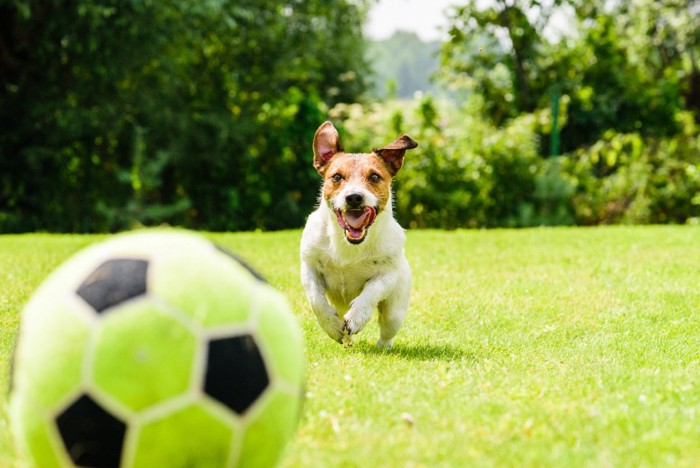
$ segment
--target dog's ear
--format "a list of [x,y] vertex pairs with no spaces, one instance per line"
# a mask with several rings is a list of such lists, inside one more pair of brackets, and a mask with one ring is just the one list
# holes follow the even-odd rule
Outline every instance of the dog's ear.
[[404,134],[392,143],[382,148],[373,150],[373,152],[382,158],[385,162],[392,176],[394,176],[399,171],[402,166],[405,153],[406,150],[415,148],[419,145],[414,140],[407,135]]
[[313,144],[314,160],[313,164],[319,173],[324,174],[326,164],[332,159],[334,155],[343,150],[339,142],[339,136],[337,131],[330,121],[325,121],[317,130],[315,134]]

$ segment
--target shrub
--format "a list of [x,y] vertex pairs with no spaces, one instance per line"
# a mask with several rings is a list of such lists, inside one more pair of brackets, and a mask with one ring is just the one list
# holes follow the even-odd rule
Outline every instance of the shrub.
[[340,122],[345,131],[341,137],[349,151],[365,151],[391,141],[402,133],[407,133],[419,142],[419,150],[408,154],[402,171],[394,182],[398,194],[395,201],[396,216],[402,225],[412,227],[474,228],[483,227],[522,226],[524,221],[522,214],[537,203],[535,196],[535,183],[541,162],[538,156],[538,139],[535,132],[537,123],[533,115],[525,115],[514,120],[508,125],[499,129],[478,116],[481,103],[474,99],[461,109],[444,102],[436,103],[430,96],[412,101],[396,101],[382,107],[375,105],[364,107],[357,104],[349,106],[338,106],[330,112],[333,119]]
[[689,113],[679,113],[676,120],[682,131],[673,137],[644,137],[636,133],[607,132],[604,137],[589,148],[555,158],[542,158],[539,135],[551,133],[551,116],[548,109],[521,115],[499,128],[482,118],[482,103],[474,97],[462,108],[426,97],[409,101],[391,101],[381,105],[340,105],[331,110],[331,117],[342,126],[341,137],[348,151],[366,151],[389,142],[402,133],[407,133],[419,142],[418,150],[408,154],[403,169],[395,181],[396,192],[395,209],[399,222],[406,227],[445,228],[517,227],[545,225],[586,225],[628,223],[685,223],[700,221],[700,139],[697,125]]
[[683,130],[673,137],[659,138],[643,138],[637,133],[618,134],[611,131],[591,147],[574,153],[569,160],[567,170],[577,181],[577,187],[572,200],[577,223],[584,225],[626,223],[635,224],[658,223],[688,223],[700,217],[700,139],[697,126],[689,113],[679,113],[676,119]]

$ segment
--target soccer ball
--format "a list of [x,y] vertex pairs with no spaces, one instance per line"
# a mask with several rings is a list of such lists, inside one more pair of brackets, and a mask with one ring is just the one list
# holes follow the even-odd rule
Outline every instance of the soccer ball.
[[39,288],[24,310],[14,362],[10,414],[15,439],[37,466],[167,467],[188,466],[270,466],[277,463],[299,420],[304,381],[303,346],[300,330],[283,296],[242,262],[195,233],[157,230],[119,235],[80,252],[57,269]]

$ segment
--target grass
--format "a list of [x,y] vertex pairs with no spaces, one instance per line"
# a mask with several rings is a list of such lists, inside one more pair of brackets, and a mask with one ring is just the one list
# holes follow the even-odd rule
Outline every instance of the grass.
[[[350,350],[340,347],[322,332],[309,309],[298,277],[298,231],[276,233],[211,234],[218,243],[240,253],[287,296],[302,325],[307,344],[307,396],[304,413],[283,467],[460,466],[700,466],[700,229],[691,227],[626,227],[618,228],[479,231],[409,231],[407,255],[415,276],[411,310],[392,350],[382,351],[374,347],[378,330],[374,319]],[[22,305],[44,276],[69,255],[99,238],[83,236],[24,235],[0,237],[0,344],[1,354],[0,385],[7,386],[10,357]],[[5,397],[0,402],[0,466],[18,466],[7,428]]]

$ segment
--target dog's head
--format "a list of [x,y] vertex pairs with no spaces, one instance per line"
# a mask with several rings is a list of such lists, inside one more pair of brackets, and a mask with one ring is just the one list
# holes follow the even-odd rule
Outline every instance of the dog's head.
[[340,144],[338,133],[332,123],[327,121],[316,132],[313,144],[314,166],[324,179],[322,197],[336,215],[338,224],[344,231],[346,240],[353,244],[360,244],[366,238],[368,229],[376,219],[377,215],[387,208],[391,210],[390,202],[391,198],[391,180],[402,167],[405,151],[417,147],[417,143],[407,135],[403,135],[387,146],[374,150],[370,153],[346,153]]

